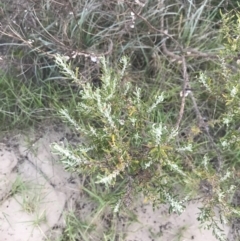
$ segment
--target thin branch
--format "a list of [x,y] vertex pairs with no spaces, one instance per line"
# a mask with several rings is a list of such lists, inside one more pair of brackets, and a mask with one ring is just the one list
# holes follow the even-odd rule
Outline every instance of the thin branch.
[[183,78],[183,85],[181,93],[182,100],[181,101],[181,105],[179,113],[179,115],[176,125],[176,129],[180,129],[179,128],[184,112],[186,96],[186,92],[187,88],[190,88],[189,81],[189,77],[187,72],[187,68],[186,61],[184,56],[182,56],[182,62]]
[[170,57],[172,62],[176,61],[181,62],[181,56],[175,54],[167,49],[166,45],[166,41],[167,39],[171,39],[174,43],[180,50],[182,53],[186,55],[186,57],[193,57],[198,58],[196,57],[211,58],[217,58],[217,55],[213,54],[210,54],[199,51],[197,49],[189,48],[184,49],[179,43],[176,39],[173,38],[173,35],[169,34],[167,29],[164,29],[164,17],[162,16],[160,25],[162,29],[158,29],[153,26],[148,20],[134,10],[130,4],[126,2],[126,3],[129,8],[136,16],[144,21],[150,29],[161,34],[166,37],[162,44],[162,48],[163,52],[165,55]]
[[[198,123],[198,127],[203,130],[206,134],[209,140],[210,144],[215,151],[217,156],[218,163],[218,167],[217,168],[219,172],[220,170],[223,162],[221,154],[221,152],[215,143],[212,137],[209,132],[209,126],[207,122],[206,123],[198,107],[196,100],[192,91],[191,91],[188,93],[192,101],[194,110],[196,114]],[[182,98],[181,105],[179,113],[179,116],[176,124],[176,128],[179,129],[180,124],[184,113],[185,101],[186,97],[186,93],[187,89],[191,89],[189,78],[189,76],[187,72],[187,64],[185,56],[182,56],[182,63],[183,77],[183,81]]]
[[160,33],[165,36],[172,39],[175,43],[176,40],[174,40],[172,35],[169,34],[161,29],[158,29],[154,27],[154,26],[150,24],[148,20],[142,16],[133,9],[130,4],[126,2],[126,4],[130,9],[137,17],[141,19],[147,24],[150,29],[155,31],[156,32]]
[[[166,44],[167,37],[162,43],[162,47],[163,53],[167,56],[169,56],[172,60],[172,62],[177,61],[178,61],[180,64],[182,60],[181,56],[175,54],[167,49]],[[167,33],[167,30],[164,31],[164,17],[162,16],[160,25],[161,27],[161,29],[162,31]],[[182,48],[176,40],[173,42],[177,42],[177,44],[182,50]]]

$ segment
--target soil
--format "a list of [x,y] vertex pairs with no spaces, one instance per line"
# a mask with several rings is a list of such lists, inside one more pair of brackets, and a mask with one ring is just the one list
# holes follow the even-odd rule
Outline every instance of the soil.
[[[65,127],[59,124],[48,124],[24,132],[15,132],[1,138],[0,149],[0,231],[1,241],[27,241],[59,240],[66,227],[66,214],[70,212],[74,213],[83,221],[91,220],[92,216],[93,210],[97,209],[96,202],[91,201],[82,188],[85,182],[85,177],[67,172],[59,162],[59,156],[52,154],[51,146],[52,142],[63,143],[76,143],[82,140],[72,133]],[[196,218],[201,203],[197,202],[189,204],[182,215],[172,214],[168,214],[168,207],[164,205],[154,211],[150,203],[144,203],[143,198],[139,197],[135,202],[131,212],[132,216],[136,217],[135,222],[124,216],[118,216],[118,227],[119,237],[124,233],[123,238],[115,240],[138,241],[150,241],[157,240],[166,241],[171,240],[188,241],[192,240],[199,241],[205,240],[212,241],[216,240],[210,231],[200,229],[200,225]],[[95,235],[92,235],[90,240],[97,241],[103,240],[102,234],[106,227],[111,225],[113,218],[111,210],[105,210],[106,213],[101,220],[94,220],[95,226]],[[229,227],[223,227],[227,236],[230,229]],[[22,186],[16,188],[16,182],[23,182]]]

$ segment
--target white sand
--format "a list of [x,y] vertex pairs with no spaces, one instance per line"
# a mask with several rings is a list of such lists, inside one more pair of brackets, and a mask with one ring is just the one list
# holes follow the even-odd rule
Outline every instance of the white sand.
[[[27,134],[20,134],[3,139],[0,148],[0,241],[40,241],[45,240],[51,233],[51,238],[47,240],[55,241],[62,232],[65,225],[64,218],[65,211],[75,210],[76,203],[83,202],[83,195],[82,197],[80,178],[67,172],[55,161],[59,159],[50,152],[50,143],[62,141],[69,131],[62,127],[54,128],[54,125],[46,125],[45,127],[41,127],[35,131],[31,131]],[[207,230],[200,230],[198,221],[196,219],[200,203],[191,203],[183,214],[179,216],[174,214],[168,215],[166,206],[162,206],[159,210],[153,211],[150,204],[143,204],[140,200],[134,210],[138,217],[138,221],[129,225],[126,223],[127,233],[126,241],[151,241],[155,240],[168,241],[216,241],[211,232]],[[11,195],[12,185],[17,178],[22,178],[26,189],[15,195]],[[85,217],[90,210],[88,204],[85,209],[81,210]],[[228,232],[228,228],[224,227],[226,235]],[[95,240],[104,240],[100,237]]]

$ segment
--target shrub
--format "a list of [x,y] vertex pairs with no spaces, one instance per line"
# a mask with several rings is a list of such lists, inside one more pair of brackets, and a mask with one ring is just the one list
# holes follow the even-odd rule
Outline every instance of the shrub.
[[[183,211],[188,201],[194,198],[202,199],[203,206],[200,210],[198,220],[207,228],[212,228],[215,235],[219,240],[224,240],[223,234],[216,221],[216,210],[222,222],[226,222],[228,218],[239,214],[238,210],[231,205],[231,199],[236,189],[236,183],[234,177],[236,173],[236,163],[230,161],[229,151],[236,147],[238,136],[235,129],[229,127],[238,113],[231,110],[234,105],[238,90],[232,81],[235,77],[234,73],[228,72],[228,78],[231,82],[225,81],[225,72],[220,73],[220,78],[223,82],[224,94],[219,96],[217,91],[204,73],[200,74],[199,79],[208,92],[208,96],[214,96],[215,100],[221,102],[225,113],[216,113],[217,119],[205,121],[196,105],[196,125],[191,127],[186,137],[181,136],[181,127],[173,121],[164,108],[166,104],[165,97],[169,94],[159,91],[155,94],[143,95],[142,89],[124,80],[124,74],[128,65],[128,57],[123,57],[120,62],[121,67],[117,69],[111,69],[106,59],[101,58],[101,87],[95,88],[91,83],[82,83],[80,95],[81,99],[76,108],[75,118],[71,116],[66,109],[61,109],[59,113],[66,122],[70,123],[83,138],[83,142],[74,148],[69,146],[64,147],[56,143],[52,146],[62,157],[62,162],[67,170],[79,173],[84,172],[96,177],[96,182],[115,187],[121,182],[125,183],[122,196],[115,202],[115,212],[122,205],[128,205],[134,195],[140,192],[155,205],[162,203],[168,203],[170,211],[179,213]],[[57,55],[56,62],[65,71],[69,66],[63,56]],[[222,68],[227,68],[224,54],[222,54]],[[213,128],[217,127],[223,129],[225,134],[221,135]],[[189,91],[194,105],[196,104],[192,91]],[[76,72],[69,69],[66,74]],[[181,97],[188,98],[186,92]]]
[[[129,204],[137,193],[141,193],[156,206],[162,203],[170,204],[170,211],[181,213],[189,201],[196,198],[201,199],[203,205],[199,212],[199,221],[207,228],[212,228],[216,237],[220,240],[224,239],[216,220],[216,210],[222,222],[240,215],[238,210],[233,204],[232,197],[238,189],[239,163],[239,61],[239,13],[218,15],[219,6],[224,11],[230,6],[224,1],[207,0],[203,1],[172,1],[168,6],[162,1],[131,2],[125,1],[74,1],[68,5],[50,2],[46,5],[39,3],[35,6],[22,9],[18,18],[23,20],[19,25],[10,19],[0,26],[0,30],[10,43],[4,43],[0,46],[15,46],[10,52],[11,58],[19,63],[21,72],[26,82],[35,82],[38,90],[34,96],[29,94],[28,87],[15,90],[12,95],[11,88],[3,94],[12,98],[8,103],[14,107],[2,109],[2,113],[11,113],[19,101],[19,94],[22,100],[19,113],[29,112],[27,99],[39,96],[33,104],[43,109],[61,106],[69,100],[70,104],[59,110],[61,117],[73,127],[83,138],[83,142],[77,146],[53,144],[54,149],[62,155],[62,162],[67,170],[79,173],[85,172],[95,178],[97,183],[116,188],[121,184],[122,194],[114,204],[114,211],[118,211],[121,207]],[[67,92],[68,80],[72,80],[71,87]],[[220,15],[223,21],[219,23]],[[25,91],[30,97],[25,97]]]

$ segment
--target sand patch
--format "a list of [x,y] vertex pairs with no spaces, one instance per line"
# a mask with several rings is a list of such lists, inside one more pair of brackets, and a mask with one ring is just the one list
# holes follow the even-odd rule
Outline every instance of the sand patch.
[[[0,195],[1,199],[0,214],[0,234],[1,240],[12,241],[22,241],[31,240],[36,241],[45,240],[48,232],[54,228],[59,227],[64,228],[64,222],[63,215],[69,204],[79,196],[80,190],[77,181],[73,182],[74,179],[79,180],[71,174],[64,171],[63,167],[56,161],[56,157],[51,153],[50,144],[53,142],[59,141],[67,135],[66,131],[53,130],[52,126],[48,128],[44,128],[44,133],[39,132],[39,130],[35,133],[31,133],[30,137],[23,134],[5,140],[6,144],[2,145],[1,166],[0,172],[1,184],[1,190]],[[17,179],[20,190],[14,190],[14,195],[12,195],[12,187]]]
[[[136,241],[134,240],[143,241],[161,240],[168,241],[168,240],[175,241],[200,241],[204,240],[211,241],[218,241],[212,234],[212,230],[205,230],[200,228],[200,224],[197,220],[198,215],[200,211],[198,208],[202,206],[200,202],[190,202],[187,206],[185,211],[180,215],[171,213],[169,214],[167,205],[162,205],[159,209],[153,210],[152,206],[148,204],[142,204],[136,207],[135,211],[138,215],[138,222],[133,223],[128,227],[129,233],[127,241]],[[228,226],[224,226],[220,225],[221,229],[225,230],[225,234],[227,234],[229,230]]]
[[[65,219],[68,212],[75,212],[81,223],[87,221],[93,228],[93,234],[88,236],[88,240],[98,241],[103,240],[103,233],[108,227],[112,228],[114,221],[116,230],[115,240],[138,241],[151,241],[155,240],[168,241],[188,241],[192,240],[199,241],[205,240],[210,241],[216,241],[211,231],[199,229],[200,224],[196,219],[201,203],[190,203],[185,211],[182,215],[168,214],[168,208],[164,205],[160,208],[153,211],[151,204],[145,204],[141,201],[136,202],[132,212],[136,215],[136,219],[133,223],[129,217],[117,216],[112,215],[111,210],[108,206],[103,207],[93,202],[91,203],[81,188],[85,181],[78,175],[69,173],[64,170],[63,166],[58,163],[59,157],[52,154],[50,145],[54,142],[65,142],[76,143],[82,140],[63,126],[51,124],[28,132],[24,134],[10,135],[2,140],[0,148],[0,231],[1,241],[38,241],[49,240],[54,241],[61,237],[67,224]],[[229,227],[223,227],[227,236],[229,231]],[[100,211],[106,213],[106,215],[100,215]]]

